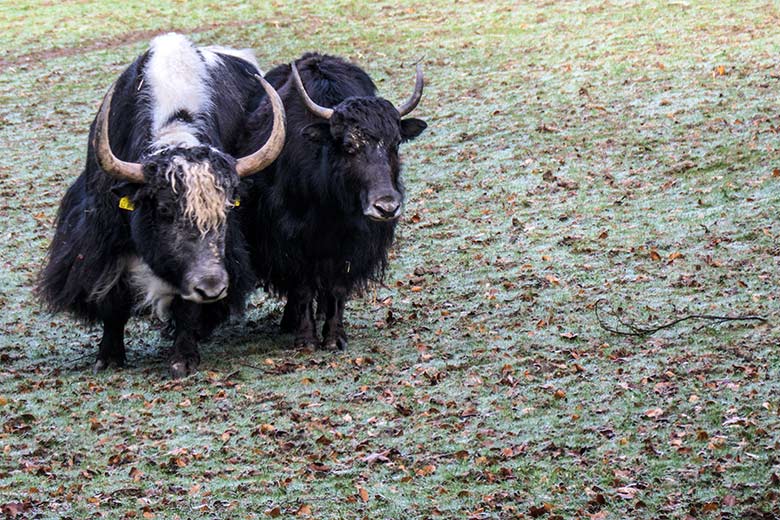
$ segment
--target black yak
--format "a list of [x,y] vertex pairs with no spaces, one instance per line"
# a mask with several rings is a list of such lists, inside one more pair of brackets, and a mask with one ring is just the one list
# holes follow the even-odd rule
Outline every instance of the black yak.
[[[284,107],[274,89],[258,76],[259,71],[250,53],[222,48],[197,48],[181,34],[160,35],[121,75],[108,92],[90,130],[86,166],[62,199],[56,222],[56,229],[38,285],[38,293],[51,311],[66,311],[89,323],[101,323],[104,329],[94,370],[125,363],[124,328],[133,311],[151,307],[161,316],[171,318],[175,341],[169,367],[174,378],[193,372],[201,360],[196,343],[232,311],[241,310],[247,294],[257,286],[249,261],[248,248],[233,207],[239,203],[239,179],[257,173],[273,161],[282,149],[285,133]],[[235,139],[243,127],[247,115],[261,103],[270,104],[268,138],[239,159],[234,158]],[[258,80],[268,96],[264,98]]]
[[[284,151],[265,172],[249,181],[253,208],[243,215],[245,232],[253,250],[253,262],[258,276],[268,290],[287,299],[281,328],[295,333],[295,346],[321,346],[325,348],[345,348],[348,342],[343,323],[344,304],[349,296],[384,274],[397,220],[402,211],[403,189],[398,148],[401,143],[415,138],[427,127],[424,121],[412,118],[401,119],[416,107],[422,95],[424,77],[418,64],[415,89],[411,98],[399,108],[377,95],[374,83],[361,68],[338,57],[309,53],[290,65],[277,66],[265,76],[277,90],[284,103],[287,116],[288,129]],[[253,149],[268,136],[269,110],[257,110],[249,119],[245,150]],[[318,300],[317,313],[323,315],[322,341],[318,341],[314,305]]]

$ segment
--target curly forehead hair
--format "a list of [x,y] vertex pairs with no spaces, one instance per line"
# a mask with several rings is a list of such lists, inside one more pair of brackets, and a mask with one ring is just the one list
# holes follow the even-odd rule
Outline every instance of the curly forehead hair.
[[197,147],[187,149],[163,150],[156,154],[160,162],[156,161],[161,168],[157,171],[158,181],[167,183],[174,193],[183,195],[183,206],[184,216],[197,227],[200,232],[204,234],[225,224],[227,216],[226,190],[232,191],[238,183],[238,177],[233,173],[235,166],[230,162],[230,158],[208,147]]
[[335,133],[339,134],[347,131],[354,132],[357,128],[360,139],[370,138],[378,140],[392,140],[400,137],[398,112],[390,102],[381,98],[348,98],[335,110],[331,121],[331,125]]

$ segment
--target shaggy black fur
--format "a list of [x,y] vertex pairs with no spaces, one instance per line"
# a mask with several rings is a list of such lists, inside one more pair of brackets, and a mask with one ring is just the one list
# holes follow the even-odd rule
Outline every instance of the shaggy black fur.
[[[347,346],[343,325],[343,309],[347,298],[383,276],[397,221],[395,217],[380,221],[367,218],[366,211],[382,194],[400,203],[403,198],[398,145],[419,135],[425,127],[425,122],[412,118],[401,121],[397,109],[389,102],[376,96],[375,85],[366,73],[358,67],[338,57],[310,53],[297,60],[296,65],[309,95],[319,105],[334,108],[334,115],[328,122],[315,116],[307,110],[293,84],[289,65],[282,65],[269,71],[266,78],[277,90],[285,105],[288,125],[287,140],[281,156],[265,171],[254,177],[250,183],[251,201],[243,214],[245,233],[251,242],[254,268],[268,291],[287,298],[282,328],[296,331],[296,345],[314,345],[317,340],[313,310],[313,297],[319,299],[318,312],[325,315],[322,345],[327,348]],[[265,103],[249,119],[245,150],[250,149],[267,138],[271,111]]]
[[[182,191],[174,192],[168,179],[162,177],[175,157],[196,161],[207,161],[225,192],[227,204],[239,195],[239,182],[232,153],[248,112],[257,106],[261,89],[253,74],[257,73],[253,66],[233,56],[222,56],[223,64],[210,69],[214,109],[206,115],[187,115],[198,129],[202,145],[192,148],[171,148],[152,154],[151,112],[148,82],[143,81],[144,66],[149,56],[148,51],[133,62],[119,77],[111,106],[109,132],[113,153],[121,159],[143,163],[146,183],[139,185],[115,180],[99,168],[92,145],[95,123],[91,127],[85,168],[62,199],[46,264],[39,276],[37,293],[52,312],[68,312],[86,323],[103,323],[103,335],[95,369],[103,369],[111,363],[124,364],[124,326],[141,301],[128,268],[128,258],[139,257],[151,268],[155,275],[177,289],[206,241],[224,246],[221,262],[227,272],[229,287],[226,297],[213,303],[197,304],[175,296],[170,304],[171,317],[176,328],[171,368],[174,376],[181,376],[195,369],[199,360],[196,343],[232,312],[242,311],[246,296],[257,285],[249,261],[248,246],[240,228],[236,211],[228,210],[227,225],[204,236],[183,218]],[[120,196],[130,196],[136,205],[132,212],[118,208]]]

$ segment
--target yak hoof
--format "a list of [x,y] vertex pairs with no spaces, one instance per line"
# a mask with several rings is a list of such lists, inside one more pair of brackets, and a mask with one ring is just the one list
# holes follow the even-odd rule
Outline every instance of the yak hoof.
[[170,371],[172,379],[180,379],[188,376],[196,372],[198,364],[196,360],[179,360],[171,362],[170,367]]
[[93,374],[96,374],[109,368],[112,364],[116,366],[116,368],[123,368],[125,364],[124,356],[119,357],[110,357],[106,359],[98,358],[93,367]]
[[107,361],[100,359],[98,359],[94,365],[93,368],[93,374],[97,374],[102,371],[103,371],[108,368],[109,365]]
[[322,343],[321,348],[325,350],[345,350],[347,346],[348,342],[346,337],[342,336],[338,336],[324,339]]
[[317,339],[313,337],[309,336],[300,336],[295,338],[294,343],[294,349],[314,349],[317,347],[318,343]]

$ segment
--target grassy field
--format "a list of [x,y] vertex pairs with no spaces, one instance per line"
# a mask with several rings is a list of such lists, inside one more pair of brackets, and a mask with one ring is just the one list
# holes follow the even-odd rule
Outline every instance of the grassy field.
[[[155,2],[0,2],[0,238],[0,509],[9,518],[343,518],[756,519],[780,517],[780,79],[780,8],[776,2],[632,1],[350,2],[327,0],[314,7],[281,2],[215,2],[159,0]],[[83,166],[88,126],[107,86],[156,34],[173,29],[190,34],[196,41],[254,48],[264,68],[315,49],[350,57],[365,67],[391,101],[405,100],[413,83],[413,62],[422,56],[429,85],[416,116],[428,120],[429,130],[403,150],[409,201],[385,285],[348,305],[351,346],[343,353],[291,350],[291,337],[276,333],[282,304],[257,292],[245,317],[224,327],[203,349],[202,372],[178,382],[167,378],[167,343],[152,320],[133,320],[128,329],[129,369],[91,375],[99,332],[42,312],[31,291],[47,247],[59,199]],[[646,338],[614,335],[601,328],[593,311],[600,300],[603,317],[655,324],[691,313],[764,315],[768,322],[685,322]]]

